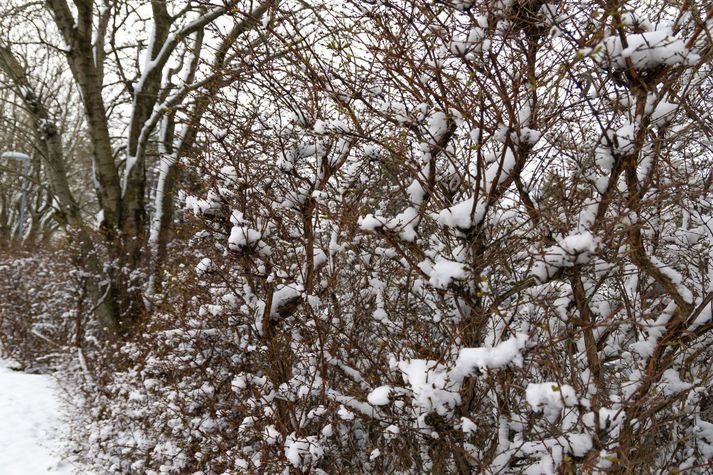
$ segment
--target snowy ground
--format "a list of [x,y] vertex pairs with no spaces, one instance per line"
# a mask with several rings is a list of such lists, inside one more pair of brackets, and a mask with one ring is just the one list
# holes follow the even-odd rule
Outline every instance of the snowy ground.
[[60,474],[65,475],[79,473],[73,465],[56,454],[60,451],[59,438],[59,431],[62,426],[60,404],[57,397],[58,388],[51,376],[28,374],[11,370],[7,362],[0,360],[0,475]]

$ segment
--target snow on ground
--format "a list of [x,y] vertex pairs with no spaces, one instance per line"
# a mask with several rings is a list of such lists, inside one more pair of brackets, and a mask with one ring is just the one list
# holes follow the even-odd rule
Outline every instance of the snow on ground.
[[57,453],[61,451],[59,430],[61,426],[61,413],[57,385],[51,376],[28,374],[11,370],[7,362],[0,360],[0,475],[73,474],[78,472],[72,463],[63,460]]

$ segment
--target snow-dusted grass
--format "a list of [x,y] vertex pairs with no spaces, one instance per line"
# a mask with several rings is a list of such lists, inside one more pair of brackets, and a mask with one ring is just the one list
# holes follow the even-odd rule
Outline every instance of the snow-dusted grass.
[[0,360],[0,472],[4,475],[29,475],[49,473],[54,474],[74,474],[79,472],[73,464],[64,460],[57,454],[60,450],[59,439],[61,420],[60,402],[57,394],[58,388],[51,376],[28,374],[11,370],[7,362]]

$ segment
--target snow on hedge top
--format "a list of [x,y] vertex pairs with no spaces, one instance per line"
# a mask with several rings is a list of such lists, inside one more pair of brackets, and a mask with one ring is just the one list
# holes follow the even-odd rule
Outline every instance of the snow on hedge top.
[[361,230],[372,232],[382,228],[398,233],[400,239],[409,242],[413,242],[416,238],[416,226],[419,221],[419,217],[418,210],[412,206],[407,208],[393,218],[389,219],[385,217],[377,215],[369,214],[357,220]]
[[449,368],[445,365],[432,360],[416,359],[398,362],[398,368],[403,374],[404,381],[409,384],[413,393],[413,405],[423,409],[427,412],[436,411],[440,416],[450,413],[461,401],[459,392],[465,377],[469,376],[475,369],[495,369],[502,368],[510,364],[522,364],[522,351],[528,340],[528,335],[517,333],[515,337],[505,341],[493,347],[467,348],[461,349],[454,366]]
[[252,246],[260,240],[262,236],[259,231],[243,226],[233,226],[229,239],[229,247],[232,249],[239,249]]
[[284,451],[286,459],[296,468],[312,465],[321,459],[324,455],[324,450],[316,436],[299,437],[293,432],[285,438]]
[[435,288],[445,289],[451,284],[453,280],[462,280],[467,276],[464,264],[457,262],[443,259],[434,264],[430,273],[430,278],[429,283]]
[[440,111],[435,111],[428,119],[427,125],[428,125],[427,139],[431,145],[435,145],[439,143],[442,138],[448,133],[449,124],[448,123],[448,118],[444,112]]
[[487,26],[487,17],[484,16],[476,17],[476,19],[478,26],[472,28],[467,32],[463,34],[458,34],[454,35],[452,40],[449,45],[449,48],[452,53],[456,55],[464,55],[468,53],[482,51],[483,49],[487,50],[489,43],[486,37],[485,29]]
[[549,247],[545,249],[542,260],[536,262],[531,271],[532,275],[538,279],[542,284],[550,280],[560,269],[587,263],[596,249],[596,242],[594,237],[589,231],[571,234],[563,239],[554,246]]
[[529,383],[526,390],[526,399],[529,405],[538,412],[544,409],[547,411],[558,411],[563,408],[578,405],[578,400],[574,388],[568,385],[563,385],[553,382],[547,382],[543,383]]
[[467,231],[482,221],[485,216],[486,206],[480,201],[476,203],[474,196],[468,199],[443,210],[438,214],[438,221],[443,226],[456,228],[462,231]]
[[365,231],[374,231],[384,226],[388,220],[381,216],[375,216],[372,214],[368,214],[364,217],[359,217],[358,223],[361,229]]
[[210,272],[215,269],[215,267],[211,259],[206,257],[206,258],[201,259],[201,261],[196,265],[195,270],[197,275],[201,276],[206,274]]
[[627,69],[626,59],[630,58],[634,66],[640,70],[651,69],[661,65],[688,64],[696,60],[697,56],[686,48],[683,40],[675,38],[670,28],[662,28],[655,31],[626,35],[626,48],[619,36],[610,36],[603,41],[604,50],[611,65],[614,69]]
[[282,307],[298,299],[300,299],[304,290],[303,286],[299,284],[288,284],[279,286],[274,292],[272,298],[270,316],[275,317],[281,316],[280,315]]
[[528,340],[528,335],[521,333],[517,333],[514,337],[500,343],[493,347],[464,348],[460,350],[455,366],[451,373],[451,379],[457,381],[461,381],[476,369],[496,369],[504,367],[510,364],[522,365],[522,356],[521,351],[525,347]]
[[367,399],[369,403],[376,406],[387,405],[390,401],[389,397],[392,391],[392,387],[385,385],[376,388],[368,394]]
[[422,359],[413,359],[408,361],[399,361],[398,368],[402,371],[404,380],[410,385],[413,393],[413,406],[422,408],[427,412],[435,411],[440,415],[445,415],[461,402],[458,388],[449,382],[447,368],[435,361]]

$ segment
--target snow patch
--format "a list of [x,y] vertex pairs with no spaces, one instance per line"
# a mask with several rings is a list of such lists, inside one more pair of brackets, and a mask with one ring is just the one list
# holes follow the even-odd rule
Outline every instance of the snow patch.
[[378,406],[387,405],[390,401],[389,397],[392,391],[392,387],[385,385],[377,388],[370,392],[367,397],[368,402],[373,405]]
[[434,288],[445,289],[455,280],[463,280],[467,275],[464,264],[457,262],[443,259],[434,264],[430,272],[430,278],[429,282]]
[[481,222],[485,216],[486,208],[485,204],[479,201],[476,203],[475,198],[472,197],[468,199],[441,211],[437,216],[437,220],[442,226],[456,228],[461,231],[467,231]]
[[611,36],[603,41],[603,46],[610,64],[614,69],[623,70],[627,68],[626,62],[628,58],[638,70],[649,70],[661,65],[689,64],[698,60],[698,55],[690,52],[685,46],[683,40],[674,37],[670,28],[662,28],[658,30],[633,34],[629,34],[626,38],[626,48],[619,36]]
[[531,272],[542,284],[551,279],[557,272],[563,268],[570,268],[576,265],[585,264],[589,261],[596,249],[596,241],[593,235],[589,231],[571,234],[560,241],[557,245],[546,248],[543,254],[542,260],[536,262]]
[[58,389],[51,377],[44,375],[33,375],[9,370],[6,362],[0,361],[0,423],[0,472],[4,475],[21,475],[46,473],[50,472],[58,475],[75,473],[77,470],[71,462],[62,460],[57,453],[61,451],[59,443],[60,407],[56,396]]

